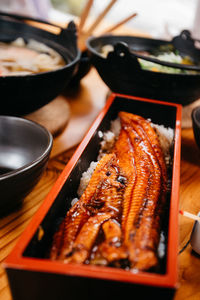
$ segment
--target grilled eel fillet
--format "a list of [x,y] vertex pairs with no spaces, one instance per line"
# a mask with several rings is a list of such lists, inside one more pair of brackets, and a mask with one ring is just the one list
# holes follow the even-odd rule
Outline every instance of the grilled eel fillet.
[[151,127],[150,122],[139,116],[124,112],[120,112],[121,130],[118,138],[111,152],[103,157],[99,162],[94,172],[86,189],[80,199],[68,212],[58,231],[54,236],[53,243],[50,255],[50,259],[58,259],[66,262],[99,264],[104,265],[113,265],[120,266],[121,262],[126,260],[131,268],[136,268],[139,270],[147,270],[156,266],[158,262],[157,255],[157,250],[160,234],[161,213],[165,203],[166,195],[167,176],[166,167],[163,154],[160,146],[158,137],[153,128]]
[[[74,252],[87,249],[87,259],[89,255],[95,239],[91,233],[97,229],[96,236],[101,228],[97,225],[111,218],[118,220],[118,219],[121,214],[121,203],[123,196],[123,192],[125,188],[125,184],[117,180],[120,175],[120,171],[117,162],[116,154],[113,153],[105,155],[98,164],[86,189],[80,199],[68,212],[63,222],[60,227],[60,230],[55,234],[53,244],[50,255],[51,259],[58,259],[66,261],[66,262],[72,260],[80,263],[80,260],[76,261]],[[88,229],[87,239],[85,241],[81,240],[80,235],[83,234],[83,229],[85,233]],[[90,238],[91,239],[90,248],[88,245]],[[84,256],[81,262],[84,262],[86,258]],[[93,221],[96,216],[96,221],[92,222],[91,217]]]

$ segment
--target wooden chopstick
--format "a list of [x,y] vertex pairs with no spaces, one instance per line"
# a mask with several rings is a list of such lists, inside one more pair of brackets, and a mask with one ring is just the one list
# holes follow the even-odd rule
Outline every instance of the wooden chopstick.
[[[88,0],[85,6],[81,15],[79,24],[78,29],[79,36],[78,43],[79,48],[83,51],[87,48],[86,47],[85,42],[89,36],[93,33],[94,29],[98,26],[105,16],[110,10],[117,0],[111,0],[101,13],[99,15],[94,23],[90,26],[88,30],[86,31],[83,30],[84,25],[89,14],[91,8],[93,4],[94,0]],[[116,29],[124,24],[133,18],[137,16],[137,13],[132,13],[131,15],[125,18],[118,23],[107,29],[102,33],[100,34],[103,34],[114,31]]]
[[88,0],[84,8],[82,14],[81,12],[80,20],[78,28],[79,33],[81,33],[83,29],[83,27],[87,18],[91,8],[93,4],[94,0]]
[[100,14],[97,18],[96,20],[89,28],[86,32],[87,37],[88,36],[91,35],[91,34],[97,26],[98,26],[105,16],[110,10],[117,0],[111,0],[110,2]]
[[105,34],[113,31],[126,23],[130,20],[137,16],[137,13],[134,13],[124,19],[122,20],[118,23],[112,26],[101,33],[101,34]]

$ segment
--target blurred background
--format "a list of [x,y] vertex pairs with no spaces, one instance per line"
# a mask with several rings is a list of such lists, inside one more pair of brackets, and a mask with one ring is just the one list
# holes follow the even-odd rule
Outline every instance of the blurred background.
[[[200,38],[200,0],[122,0],[118,0],[107,15],[105,19],[112,23],[115,23],[131,14],[131,12],[137,12],[139,16],[128,22],[126,26],[148,33],[154,37],[159,38],[169,38],[174,35],[179,34],[182,29],[190,29],[196,38]],[[66,22],[74,16],[79,16],[87,0],[9,0],[0,0],[0,10],[16,13],[29,15],[57,22]],[[99,14],[104,7],[108,4],[109,0],[95,0],[90,15],[94,18]]]

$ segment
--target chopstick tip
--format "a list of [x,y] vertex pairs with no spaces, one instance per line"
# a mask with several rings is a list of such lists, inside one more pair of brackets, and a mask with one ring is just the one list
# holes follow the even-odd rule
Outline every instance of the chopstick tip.
[[200,222],[200,217],[199,216],[186,211],[180,210],[179,209],[179,213],[184,216],[194,220]]

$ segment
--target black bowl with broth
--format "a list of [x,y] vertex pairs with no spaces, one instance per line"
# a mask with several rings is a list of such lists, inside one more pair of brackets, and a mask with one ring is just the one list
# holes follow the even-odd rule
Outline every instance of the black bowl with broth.
[[[167,47],[172,44],[172,42],[155,39],[130,36],[122,36],[104,35],[106,36],[94,37],[89,38],[87,42],[87,46],[91,57],[91,61],[97,70],[102,79],[113,92],[133,95],[147,98],[156,99],[187,105],[196,100],[200,97],[200,72],[188,73],[167,73],[141,69],[137,56],[131,51],[144,51],[151,52],[162,47]],[[105,58],[102,54],[102,48],[106,45],[111,45],[113,48]]]
[[52,146],[53,140],[52,135],[42,126],[34,122],[21,118],[13,116],[0,116],[0,193],[1,197],[0,202],[0,216],[4,215],[19,207],[25,197],[34,187],[41,177],[47,165]]
[[23,116],[38,109],[51,101],[66,88],[76,71],[80,60],[80,52],[77,47],[76,27],[74,23],[71,21],[65,29],[61,28],[59,34],[55,34],[50,32],[28,24],[21,20],[11,16],[5,16],[0,14],[0,41],[3,42],[9,43],[20,37],[27,43],[31,39],[43,44],[54,50],[61,55],[65,62],[65,65],[55,70],[44,72],[27,75],[9,76],[0,76],[1,103],[0,108],[0,115],[6,115]]

